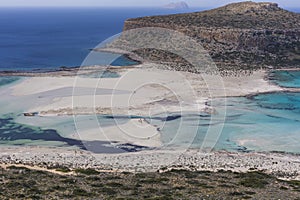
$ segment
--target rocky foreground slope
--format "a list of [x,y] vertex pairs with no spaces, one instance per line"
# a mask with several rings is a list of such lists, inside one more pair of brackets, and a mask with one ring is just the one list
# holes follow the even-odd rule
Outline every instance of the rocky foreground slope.
[[67,168],[56,168],[57,173],[51,173],[18,166],[9,166],[5,168],[0,167],[0,199],[73,199],[130,199],[134,200],[143,199],[153,200],[198,199],[216,200],[217,199],[227,200],[238,199],[284,199],[299,200],[300,188],[300,181],[285,181],[279,180],[272,176],[260,172],[236,173],[222,171],[215,173],[205,171],[199,172],[194,172],[183,170],[172,170],[162,173],[123,173],[119,172],[111,173],[105,173],[90,169],[76,169],[72,172]]
[[[148,27],[157,27],[166,28],[179,31],[189,36],[197,39],[207,51],[220,69],[253,69],[262,68],[300,67],[300,14],[291,12],[283,9],[274,3],[265,3],[244,2],[230,4],[216,9],[200,12],[160,16],[155,16],[132,19],[125,21],[124,31],[137,28]],[[171,63],[174,58],[165,52],[157,52],[157,50],[149,50],[137,51],[138,54],[143,57],[152,57],[158,60],[169,60]]]

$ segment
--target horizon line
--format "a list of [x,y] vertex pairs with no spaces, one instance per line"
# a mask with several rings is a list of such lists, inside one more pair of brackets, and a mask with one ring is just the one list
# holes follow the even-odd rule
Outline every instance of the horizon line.
[[[165,8],[164,6],[125,6],[127,5],[121,6],[107,6],[95,5],[97,6],[89,5],[57,5],[59,6],[53,5],[23,5],[5,6],[1,6],[0,4],[0,8],[15,7],[34,7],[38,8],[38,7],[42,8],[53,7],[57,8],[55,7],[88,7],[92,8],[97,7],[110,7],[108,8],[114,7],[118,8],[119,7],[124,7],[128,8],[132,7],[137,8],[163,8],[173,10],[169,8]],[[190,7],[186,9],[193,8],[201,8],[206,7],[204,6],[188,6]],[[205,6],[207,7],[211,7],[212,6]],[[182,10],[184,10],[183,8]]]
[[[212,9],[220,7],[222,7],[222,5],[220,6],[197,6],[191,6],[188,8],[184,9],[178,8],[179,9],[173,8],[166,8],[163,6],[121,6],[103,6],[99,5],[95,6],[85,5],[66,5],[60,6],[50,5],[52,6],[44,5],[46,6],[40,5],[29,5],[31,6],[23,5],[17,5],[15,6],[0,6],[0,10],[2,8],[42,8],[40,9],[49,8],[96,8],[94,9],[101,8],[152,8],[169,10],[186,11],[193,9]],[[300,9],[300,5],[299,7],[295,7],[283,6],[280,8],[289,9]]]

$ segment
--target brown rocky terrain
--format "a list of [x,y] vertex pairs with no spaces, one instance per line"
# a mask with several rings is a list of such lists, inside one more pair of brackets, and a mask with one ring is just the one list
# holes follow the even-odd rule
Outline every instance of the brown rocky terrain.
[[[155,27],[166,28],[179,31],[198,40],[207,51],[220,69],[244,69],[251,70],[259,68],[263,68],[300,67],[300,14],[291,12],[283,9],[274,3],[265,3],[243,2],[230,4],[216,9],[193,13],[145,17],[133,19],[129,19],[125,22],[124,31],[137,28],[150,27]],[[152,58],[152,60],[161,61],[172,62],[174,57],[165,52],[160,52],[150,49],[146,50],[136,51],[139,56]]]

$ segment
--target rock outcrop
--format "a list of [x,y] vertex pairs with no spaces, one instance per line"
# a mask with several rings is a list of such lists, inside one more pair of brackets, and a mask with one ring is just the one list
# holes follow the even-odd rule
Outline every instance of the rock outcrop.
[[[158,27],[176,30],[196,39],[200,42],[210,55],[220,69],[246,69],[250,70],[260,68],[300,67],[300,14],[291,12],[283,9],[274,3],[265,3],[244,2],[230,4],[216,9],[200,12],[160,16],[154,16],[126,20],[124,30],[146,27]],[[167,57],[165,52],[159,59],[163,60]],[[139,55],[146,56],[145,50]],[[148,57],[151,56],[151,51],[148,51]]]

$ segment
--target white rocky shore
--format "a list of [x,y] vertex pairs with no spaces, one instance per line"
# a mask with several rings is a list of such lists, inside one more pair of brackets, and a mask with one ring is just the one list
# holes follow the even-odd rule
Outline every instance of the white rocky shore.
[[193,150],[189,150],[182,152],[167,150],[160,150],[146,151],[134,153],[112,154],[93,154],[86,151],[61,148],[23,147],[1,147],[0,162],[2,166],[15,165],[29,166],[41,170],[56,167],[83,168],[92,168],[104,172],[161,172],[173,169],[185,169],[195,171],[211,171],[216,172],[220,170],[239,172],[244,172],[256,170],[275,175],[278,178],[290,180],[300,180],[300,155],[280,153],[236,153],[223,151],[206,153]]

